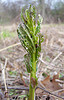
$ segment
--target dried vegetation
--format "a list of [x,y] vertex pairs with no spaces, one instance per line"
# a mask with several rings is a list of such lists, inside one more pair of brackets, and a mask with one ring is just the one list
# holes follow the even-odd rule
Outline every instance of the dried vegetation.
[[[41,29],[41,31],[44,36],[44,43],[43,41],[42,46],[41,57],[39,59],[37,75],[38,77],[38,88],[36,90],[36,100],[62,100],[64,96],[64,27],[63,23],[62,25],[49,24],[51,25],[43,25]],[[10,32],[10,34],[14,33],[14,35],[12,35],[12,37],[9,36],[5,38],[2,37],[2,34],[0,34],[1,38],[0,39],[0,87],[3,91],[0,91],[0,95],[1,100],[4,100],[4,92],[5,90],[5,96],[9,98],[10,100],[14,99],[15,100],[22,100],[26,95],[28,91],[29,79],[29,75],[26,70],[24,62],[24,58],[23,57],[26,52],[22,46],[21,48],[21,46],[18,39],[16,31],[17,27],[17,25],[12,25],[13,26],[4,27],[0,26],[0,33],[2,33],[2,30],[6,30]],[[9,47],[7,47],[11,45],[13,46]],[[14,26],[14,28],[12,27]],[[8,90],[8,94],[7,92]],[[6,49],[3,49],[4,48]]]

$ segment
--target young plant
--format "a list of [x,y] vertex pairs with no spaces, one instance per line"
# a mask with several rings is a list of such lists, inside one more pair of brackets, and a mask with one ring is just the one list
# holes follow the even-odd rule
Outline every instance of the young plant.
[[38,62],[39,54],[39,53],[41,50],[41,43],[42,43],[44,39],[43,40],[43,36],[40,32],[40,28],[42,21],[42,19],[40,15],[37,17],[39,17],[36,23],[36,12],[35,7],[31,7],[31,4],[28,10],[27,8],[24,14],[22,9],[21,16],[22,24],[20,24],[17,30],[18,36],[22,45],[25,49],[27,52],[28,53],[24,56],[25,58],[25,62],[28,73],[30,73],[30,77],[29,92],[29,96],[28,100],[34,100],[35,96],[35,88],[37,84],[37,79],[36,75],[37,67],[36,67]]

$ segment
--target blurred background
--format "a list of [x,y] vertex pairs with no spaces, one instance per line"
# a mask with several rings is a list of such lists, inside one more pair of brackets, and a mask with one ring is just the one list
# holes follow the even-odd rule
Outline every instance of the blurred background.
[[44,22],[45,23],[63,23],[64,21],[64,0],[0,0],[0,25],[3,24],[7,24],[18,23],[19,21],[21,9],[24,8],[25,9],[29,7],[29,4],[34,5],[36,7],[37,11],[37,13],[41,14],[42,18],[43,16]]
[[[21,84],[23,86],[24,84],[21,77],[22,74],[25,78],[26,76],[25,80],[28,79],[28,73],[27,73],[24,61],[24,56],[26,53],[25,49],[20,45],[20,40],[19,42],[17,31],[18,25],[21,21],[21,12],[23,7],[24,9],[24,10],[28,8],[30,4],[35,6],[37,11],[37,14],[41,14],[41,15],[43,18],[43,22],[41,28],[41,33],[43,34],[44,38],[44,42],[42,43],[41,58],[43,61],[43,62],[39,60],[38,66],[38,78],[41,78],[43,74],[44,73],[48,73],[50,76],[52,72],[52,76],[53,75],[55,71],[60,73],[60,75],[64,77],[64,0],[0,0],[0,82],[1,80],[0,84],[5,85],[2,83],[4,83],[2,75],[3,72],[2,71],[3,68],[2,68],[6,62],[6,58],[7,59],[6,70],[6,78],[7,86],[11,87],[14,86],[20,86],[21,88]],[[11,99],[9,100],[11,100],[16,97],[18,98],[22,97],[21,98],[25,96],[24,94],[23,96],[24,91],[20,92],[18,91],[9,89],[9,95]],[[20,100],[20,99],[13,99],[16,100]],[[43,94],[41,94],[41,99]],[[0,99],[0,100],[4,100],[5,99]],[[37,94],[40,95],[38,92]],[[24,100],[22,98],[21,100]],[[38,99],[39,100],[40,100],[40,98]],[[55,98],[54,100],[56,100]],[[37,21],[37,18],[36,19]],[[27,81],[28,83],[28,80]],[[63,95],[64,97],[64,94]]]

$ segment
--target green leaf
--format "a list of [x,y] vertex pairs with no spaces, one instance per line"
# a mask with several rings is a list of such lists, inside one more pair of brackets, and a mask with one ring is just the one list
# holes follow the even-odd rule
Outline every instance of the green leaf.
[[32,66],[32,62],[30,58],[30,55],[26,54],[27,55],[24,55],[26,67],[28,73],[31,73],[32,69],[33,71]]
[[42,21],[42,18],[39,14],[39,17],[36,23],[36,20],[35,22],[36,16],[36,11],[34,6],[32,7],[31,8],[31,4],[30,6],[27,10],[26,8],[25,14],[23,10],[22,9],[21,16],[22,24],[20,24],[17,30],[18,36],[23,47],[24,47],[28,54],[26,55],[25,56],[25,61],[26,67],[28,72],[31,73],[32,70],[33,72],[32,64],[33,66],[32,62],[33,63],[32,57],[33,59],[33,52],[35,55],[35,61],[37,62],[40,55],[39,53],[41,50],[41,44],[44,40],[43,35],[40,34],[40,30]]

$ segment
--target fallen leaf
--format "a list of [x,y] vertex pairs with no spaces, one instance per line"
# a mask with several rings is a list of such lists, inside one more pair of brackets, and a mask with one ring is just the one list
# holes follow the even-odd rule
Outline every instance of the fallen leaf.
[[52,80],[50,80],[50,75],[49,75],[42,81],[41,82],[45,87],[47,89],[51,91],[55,91],[63,88],[58,84],[59,83],[55,81],[55,79],[59,79],[59,74],[56,75],[54,75]]
[[36,94],[42,93],[44,91],[42,90],[38,88],[39,89],[36,89],[35,93],[36,91]]

